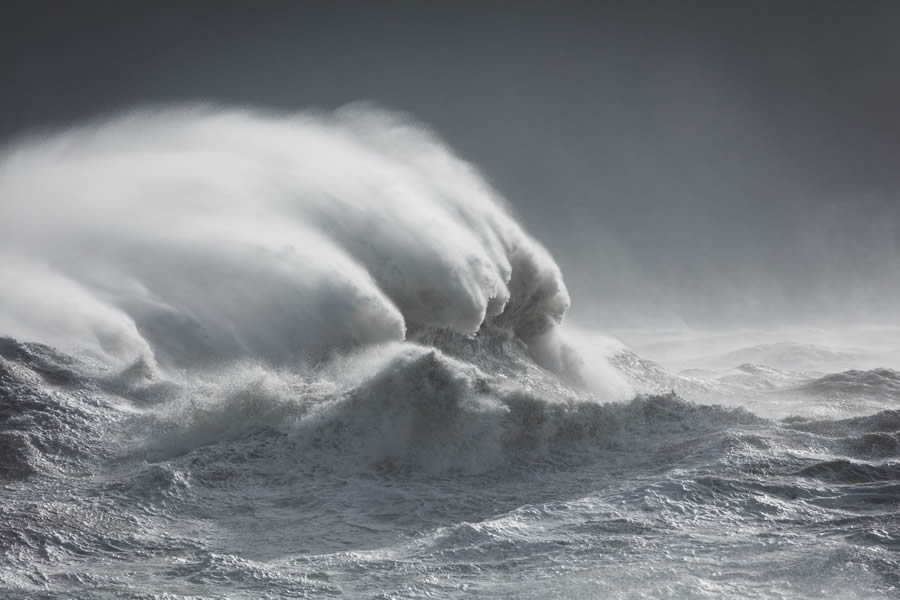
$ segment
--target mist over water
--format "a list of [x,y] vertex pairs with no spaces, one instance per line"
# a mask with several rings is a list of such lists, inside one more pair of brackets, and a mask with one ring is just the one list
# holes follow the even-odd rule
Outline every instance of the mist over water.
[[[561,269],[541,243],[526,233],[498,192],[421,122],[369,105],[352,105],[334,112],[281,113],[191,105],[129,112],[15,142],[4,149],[0,172],[0,590],[24,598],[353,597],[642,597],[697,598],[895,597],[900,587],[898,487],[900,348],[891,327],[722,331],[617,327],[615,337],[569,320],[570,299]],[[574,299],[601,306],[603,296]]]

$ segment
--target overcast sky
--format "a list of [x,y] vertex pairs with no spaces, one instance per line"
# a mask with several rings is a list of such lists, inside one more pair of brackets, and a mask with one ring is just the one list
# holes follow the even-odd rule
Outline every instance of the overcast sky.
[[684,323],[695,326],[900,320],[900,21],[900,2],[754,2],[486,3],[122,2],[29,2],[7,4],[0,32],[0,135],[8,142],[25,133],[144,104],[198,100],[289,109],[328,108],[363,99],[408,112],[431,125],[507,197],[528,229],[557,256],[573,294],[575,315],[609,326]]

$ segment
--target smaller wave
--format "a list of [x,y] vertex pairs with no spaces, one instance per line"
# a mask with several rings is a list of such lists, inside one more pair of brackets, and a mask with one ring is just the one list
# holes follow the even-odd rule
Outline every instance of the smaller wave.
[[779,342],[759,344],[727,352],[695,359],[691,362],[713,369],[730,369],[735,365],[750,364],[763,365],[781,370],[803,372],[818,372],[844,369],[854,366],[871,363],[873,358],[870,352],[853,348],[836,348],[824,345],[783,341]]
[[900,463],[891,463],[875,464],[853,461],[846,459],[835,459],[816,463],[804,468],[797,473],[798,476],[812,478],[834,483],[845,483],[850,484],[874,482],[891,481],[900,479]]
[[673,392],[690,397],[708,395],[711,391],[710,386],[700,378],[689,375],[678,375],[671,373],[655,361],[645,358],[626,348],[621,348],[610,357],[609,361],[626,379],[635,389],[643,393],[662,393]]
[[893,457],[900,457],[900,432],[878,432],[874,433],[867,433],[857,436],[853,436],[843,439],[843,451],[847,454],[854,457],[875,459]]
[[835,397],[862,397],[896,399],[900,400],[900,372],[885,368],[864,371],[853,370],[827,375],[799,387],[798,389],[820,395]]
[[840,437],[854,434],[877,433],[887,433],[900,432],[900,410],[884,410],[872,415],[845,419],[831,420],[825,420],[809,419],[801,417],[791,417],[784,420],[785,424],[794,429],[827,436]]
[[790,387],[809,381],[810,374],[788,371],[751,363],[745,363],[736,368],[716,377],[716,381],[743,390],[760,392],[773,391]]

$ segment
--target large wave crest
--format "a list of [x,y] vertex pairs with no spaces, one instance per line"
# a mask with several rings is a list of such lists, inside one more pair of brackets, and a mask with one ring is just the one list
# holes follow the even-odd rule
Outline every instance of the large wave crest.
[[414,331],[446,331],[468,337],[486,329],[507,332],[531,347],[532,355],[559,371],[559,352],[548,358],[546,345],[570,304],[560,271],[547,252],[510,217],[501,198],[470,165],[453,155],[430,130],[406,117],[358,104],[332,113],[279,114],[197,107],[138,111],[21,142],[6,149],[0,168],[0,325],[1,332],[128,363],[140,357],[162,366],[194,367],[247,358],[281,365],[315,363],[335,353],[372,344],[401,340]]

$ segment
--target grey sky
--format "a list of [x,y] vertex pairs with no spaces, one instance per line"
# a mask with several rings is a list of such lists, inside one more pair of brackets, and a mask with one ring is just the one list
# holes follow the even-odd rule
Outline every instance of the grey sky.
[[557,256],[572,290],[575,314],[610,326],[684,322],[700,326],[813,321],[900,321],[895,298],[900,289],[900,114],[900,4],[894,2],[522,3],[292,3],[248,2],[166,3],[27,2],[7,9],[0,33],[0,83],[4,92],[0,132],[7,140],[33,130],[151,102],[204,100],[285,108],[332,107],[363,98],[409,112],[433,126],[457,151],[477,165],[514,206],[524,223]]

